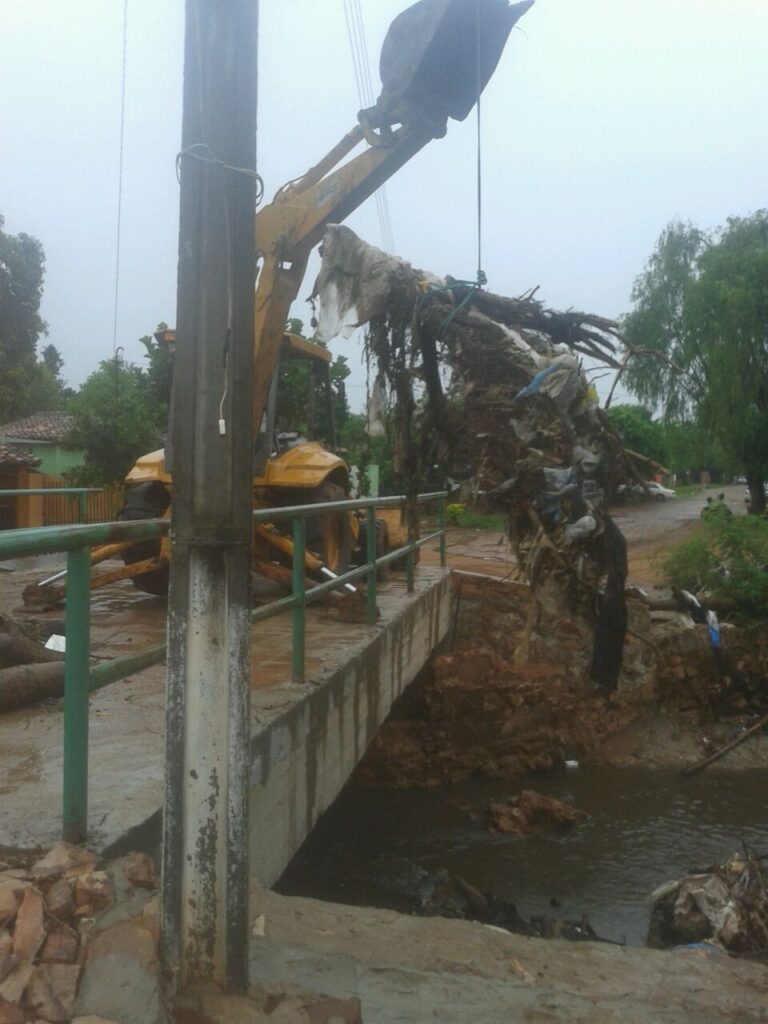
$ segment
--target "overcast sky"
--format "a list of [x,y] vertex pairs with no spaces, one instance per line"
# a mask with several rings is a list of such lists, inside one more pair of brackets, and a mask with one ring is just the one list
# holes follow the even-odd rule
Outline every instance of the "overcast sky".
[[[768,205],[768,0],[538,0],[516,28],[483,98],[484,266],[492,290],[512,295],[536,285],[548,305],[616,316],[628,310],[631,286],[667,221],[679,217],[709,228]],[[43,311],[51,340],[64,356],[64,375],[75,385],[112,354],[122,46],[123,0],[0,0],[0,208],[8,230],[38,236],[48,256]],[[175,159],[180,140],[184,3],[180,0],[129,0],[121,262],[116,341],[136,363],[143,353],[136,340],[163,320],[174,323],[178,205]],[[341,0],[261,0],[259,162],[268,197],[318,159],[353,125],[359,104]],[[420,268],[467,278],[476,272],[474,116],[422,151],[390,181],[387,189],[396,252]],[[408,0],[361,0],[375,85],[380,45],[389,23]],[[371,199],[346,222],[367,241],[382,244],[375,203]],[[363,373],[356,368],[350,398],[361,405]],[[335,346],[359,367],[355,341]],[[308,306],[293,311],[308,320]]]

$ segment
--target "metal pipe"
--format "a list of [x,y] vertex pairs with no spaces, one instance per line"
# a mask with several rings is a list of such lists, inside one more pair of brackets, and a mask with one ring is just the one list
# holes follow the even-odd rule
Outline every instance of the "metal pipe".
[[306,520],[297,517],[293,522],[292,592],[298,603],[292,612],[292,679],[294,683],[303,683],[305,676],[305,635],[306,617],[304,564],[306,544]]
[[377,552],[376,519],[376,509],[370,505],[367,510],[366,549],[366,558],[370,571],[366,581],[367,593],[367,617],[368,625],[375,625],[377,617],[376,588],[377,582],[376,559]]
[[87,835],[88,793],[88,742],[90,631],[90,562],[88,548],[82,548],[68,553],[69,590],[65,619],[66,624],[63,781],[63,839],[76,845],[85,843]]

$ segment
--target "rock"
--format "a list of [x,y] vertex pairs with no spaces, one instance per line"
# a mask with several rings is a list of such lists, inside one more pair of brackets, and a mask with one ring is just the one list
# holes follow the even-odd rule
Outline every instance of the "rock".
[[17,965],[0,984],[0,997],[11,1003],[19,1003],[28,985],[34,969],[31,963],[26,962],[17,964]]
[[30,982],[26,1000],[36,1013],[46,1021],[56,1023],[69,1021],[72,1015],[80,970],[79,964],[42,964],[35,969]]
[[134,886],[151,889],[156,887],[156,870],[153,858],[144,853],[136,852],[129,855],[124,862],[123,870],[129,882]]
[[75,913],[75,903],[73,891],[73,884],[69,879],[63,878],[56,881],[47,892],[45,898],[45,910],[58,920],[65,921],[71,920]]
[[96,856],[85,849],[60,841],[43,858],[34,864],[31,870],[32,877],[38,882],[49,881],[60,878],[72,878],[93,871],[96,861]]
[[303,1006],[303,1010],[312,1024],[353,1024],[363,1024],[360,1000],[356,998],[343,1000],[332,997],[323,997],[316,1001],[307,1003]]
[[489,829],[509,833],[534,831],[548,826],[563,827],[570,827],[586,818],[585,813],[558,800],[530,790],[525,790],[508,802],[494,802],[489,805],[486,812]]
[[15,969],[19,962],[18,958],[9,950],[0,949],[0,982],[4,981],[7,976]]
[[97,933],[89,944],[86,953],[86,964],[75,1008],[77,1014],[82,1016],[95,1015],[118,1021],[129,1021],[133,1024],[155,1024],[162,1020],[156,942],[150,923],[146,926],[141,917],[115,924],[116,925]]
[[118,1022],[101,1017],[91,1015],[89,1016],[80,1016],[73,1019],[71,1024],[120,1024]]
[[79,917],[93,917],[96,913],[108,909],[113,903],[113,886],[106,872],[100,871],[95,871],[79,875],[76,879],[74,890],[75,914]]
[[15,916],[20,900],[20,898],[15,887],[0,888],[0,925],[4,924]]
[[22,1024],[26,1019],[26,1015],[23,1010],[4,999],[0,998],[0,1024]]
[[77,960],[80,944],[79,936],[75,930],[63,922],[59,922],[50,928],[42,948],[40,956],[41,961],[45,963],[60,963],[71,964]]
[[45,931],[43,917],[43,896],[37,889],[31,887],[24,890],[23,896],[17,912],[13,943],[13,953],[22,961],[31,961],[37,953],[45,938]]

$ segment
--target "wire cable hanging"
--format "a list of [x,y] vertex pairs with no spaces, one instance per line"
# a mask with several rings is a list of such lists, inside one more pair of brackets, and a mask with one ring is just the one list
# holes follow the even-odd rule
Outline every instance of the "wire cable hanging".
[[[344,11],[348,38],[359,99],[361,107],[371,107],[374,102],[374,98],[364,21],[360,0],[344,0]],[[395,247],[386,189],[382,184],[374,193],[382,243],[385,250],[394,253]]]
[[122,59],[121,82],[120,136],[117,200],[116,237],[113,325],[113,335],[112,354],[115,359],[117,351],[117,334],[119,295],[120,270],[121,230],[123,179],[126,81],[128,0],[124,0],[123,7],[122,30]]

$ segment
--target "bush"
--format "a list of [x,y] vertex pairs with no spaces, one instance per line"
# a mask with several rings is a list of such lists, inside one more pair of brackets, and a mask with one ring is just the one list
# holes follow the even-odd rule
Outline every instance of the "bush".
[[664,565],[666,579],[671,585],[695,592],[705,592],[715,598],[731,603],[737,616],[752,618],[768,615],[768,519],[755,516],[710,515],[703,521],[701,533],[673,550]]

